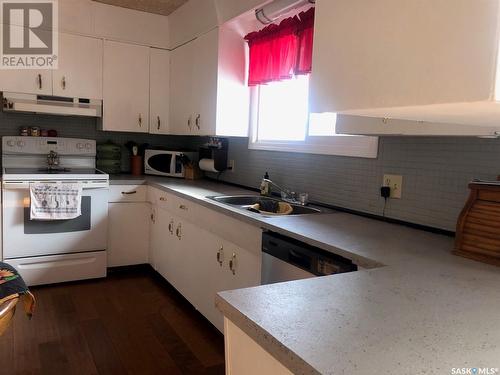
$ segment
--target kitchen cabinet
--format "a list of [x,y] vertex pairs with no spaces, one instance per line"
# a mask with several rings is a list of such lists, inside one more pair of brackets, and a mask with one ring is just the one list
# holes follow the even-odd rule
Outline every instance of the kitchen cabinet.
[[[428,127],[427,134],[434,134],[433,128],[439,128],[440,123],[484,127],[498,127],[500,116],[498,69],[498,29],[500,22],[498,16],[500,4],[495,1],[478,2],[473,0],[466,0],[454,3],[452,13],[448,1],[413,0],[402,2],[392,0],[362,1],[343,0],[339,1],[317,0],[316,5],[315,32],[313,59],[313,70],[310,83],[310,112],[334,112],[351,115],[418,121]],[[465,135],[460,128],[447,127],[450,135]],[[493,135],[478,128],[477,135]],[[394,133],[399,134],[397,127],[392,127]],[[349,126],[341,131],[349,132]],[[379,120],[373,122],[375,127]]]
[[170,52],[166,50],[151,48],[150,51],[150,120],[149,131],[153,134],[169,134],[170,130],[169,123],[170,81]]
[[59,33],[59,61],[58,69],[53,71],[53,95],[74,98],[102,99],[102,70],[103,40],[64,33]]
[[0,91],[19,93],[42,95],[52,95],[52,71],[48,70],[14,70],[0,69]]
[[220,330],[223,331],[223,319],[214,302],[216,293],[221,291],[259,285],[261,277],[261,230],[177,196],[149,186],[148,197],[153,205],[153,222],[151,228],[151,252],[155,269],[181,293],[197,309]]
[[224,334],[226,358],[226,375],[274,374],[277,375],[291,375],[291,372],[249,336],[232,322],[228,318],[224,318]]
[[115,131],[147,133],[149,129],[149,78],[150,52],[148,47],[105,40],[104,46],[103,91],[104,104],[103,113],[103,131]]
[[108,208],[108,247],[107,251],[108,261],[108,267],[142,264],[149,264],[149,250],[151,205],[145,201],[145,186],[135,185],[112,185],[110,188]]
[[216,28],[181,46],[172,51],[171,60],[171,84],[170,92],[176,95],[171,95],[170,108],[170,121],[172,134],[188,135],[247,136],[249,113],[249,91],[245,81],[245,47],[244,42],[235,31],[226,27]]

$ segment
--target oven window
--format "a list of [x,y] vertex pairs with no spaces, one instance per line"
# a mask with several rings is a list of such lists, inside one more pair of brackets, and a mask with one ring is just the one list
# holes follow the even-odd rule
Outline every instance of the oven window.
[[159,154],[151,156],[148,159],[148,164],[153,170],[164,173],[170,173],[172,154]]
[[55,220],[51,221],[39,220],[30,220],[30,207],[24,207],[24,234],[45,234],[62,233],[83,231],[90,230],[91,226],[91,196],[83,196],[81,204],[81,216],[74,219],[66,220]]

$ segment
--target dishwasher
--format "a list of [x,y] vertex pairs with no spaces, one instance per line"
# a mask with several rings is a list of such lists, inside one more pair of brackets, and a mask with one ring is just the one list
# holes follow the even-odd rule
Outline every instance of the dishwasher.
[[262,240],[262,277],[261,281],[262,285],[329,275],[348,272],[357,271],[357,265],[348,259],[302,242],[273,232],[264,232]]

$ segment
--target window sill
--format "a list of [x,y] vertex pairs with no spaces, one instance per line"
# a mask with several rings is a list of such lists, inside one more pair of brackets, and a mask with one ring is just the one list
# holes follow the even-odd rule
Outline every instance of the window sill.
[[248,147],[252,150],[261,150],[302,153],[328,155],[344,156],[348,157],[377,158],[378,154],[378,137],[364,136],[339,136],[328,137],[316,137],[319,139],[311,140],[305,142],[285,141],[282,142],[278,141],[274,142],[254,141],[250,138]]

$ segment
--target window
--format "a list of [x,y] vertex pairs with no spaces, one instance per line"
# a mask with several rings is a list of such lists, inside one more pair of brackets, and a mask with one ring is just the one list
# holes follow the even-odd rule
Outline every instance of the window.
[[269,83],[252,87],[252,101],[251,131],[248,148],[254,149],[351,156],[376,158],[378,149],[378,139],[374,137],[340,135],[336,134],[335,127],[338,116],[334,113],[309,114],[308,108],[309,90],[309,75],[302,75],[286,80]]

